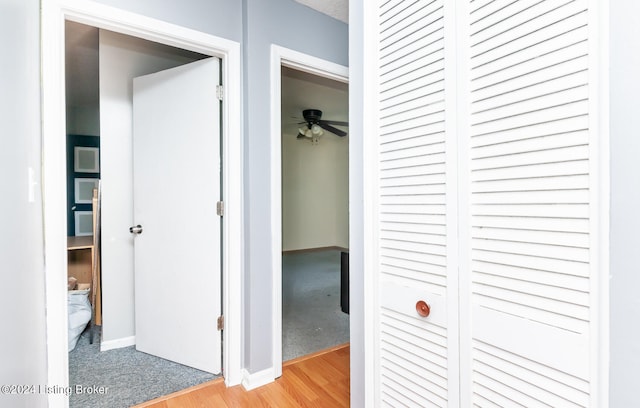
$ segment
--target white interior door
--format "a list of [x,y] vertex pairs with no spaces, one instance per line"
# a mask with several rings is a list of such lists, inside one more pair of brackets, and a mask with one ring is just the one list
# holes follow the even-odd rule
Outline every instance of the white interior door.
[[220,198],[220,103],[216,96],[216,87],[219,83],[219,59],[209,58],[200,61],[134,79],[134,224],[141,225],[142,232],[135,237],[135,303],[136,347],[141,351],[212,373],[219,373],[221,365],[221,335],[216,326],[216,320],[221,311],[220,218],[216,213],[216,203]]

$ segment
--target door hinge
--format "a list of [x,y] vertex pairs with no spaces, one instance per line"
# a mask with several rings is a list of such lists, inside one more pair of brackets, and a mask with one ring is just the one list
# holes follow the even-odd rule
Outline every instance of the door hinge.
[[222,315],[217,318],[217,329],[218,331],[222,331],[224,328],[224,318]]
[[217,85],[216,88],[216,94],[217,98],[221,101],[223,100],[224,91],[223,90],[223,86],[221,85]]
[[222,201],[218,201],[216,205],[216,212],[218,216],[224,216],[224,202]]

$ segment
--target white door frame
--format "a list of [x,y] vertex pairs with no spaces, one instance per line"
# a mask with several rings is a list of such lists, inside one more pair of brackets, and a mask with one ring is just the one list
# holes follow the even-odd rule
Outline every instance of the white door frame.
[[[226,89],[222,112],[223,164],[223,192],[228,210],[223,218],[223,234],[222,298],[225,317],[223,368],[225,382],[228,386],[241,383],[241,311],[243,255],[242,137],[233,137],[242,134],[241,77],[241,55],[239,43],[165,22],[86,0],[42,0],[41,30],[42,74],[42,125],[44,245],[47,334],[48,384],[68,386],[67,302],[66,285],[67,276],[66,241],[66,159],[65,88],[65,20],[73,21],[217,57],[222,61],[223,82]],[[68,406],[68,396],[62,393],[48,395],[50,407]]]
[[271,48],[271,104],[271,218],[271,241],[273,289],[272,302],[272,320],[273,370],[274,378],[280,377],[282,373],[282,214],[282,188],[281,175],[282,169],[281,158],[282,138],[281,119],[281,67],[285,66],[323,77],[346,83],[348,82],[349,68],[344,66],[290,49],[273,44]]

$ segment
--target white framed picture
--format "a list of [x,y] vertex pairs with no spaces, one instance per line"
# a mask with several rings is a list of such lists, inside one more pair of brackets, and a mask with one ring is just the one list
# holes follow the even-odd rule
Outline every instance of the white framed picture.
[[92,211],[75,211],[74,215],[75,221],[75,236],[88,236],[93,235],[93,220]]
[[75,178],[74,181],[75,204],[91,204],[93,196],[93,189],[98,189],[98,183],[99,179],[95,178]]
[[95,147],[91,147],[75,146],[74,149],[74,171],[84,173],[99,173],[99,148]]

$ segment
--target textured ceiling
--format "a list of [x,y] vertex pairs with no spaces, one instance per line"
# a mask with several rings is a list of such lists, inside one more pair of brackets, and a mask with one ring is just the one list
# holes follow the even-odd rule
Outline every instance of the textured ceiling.
[[301,4],[305,5],[322,13],[326,14],[343,22],[348,24],[348,0],[294,0]]

